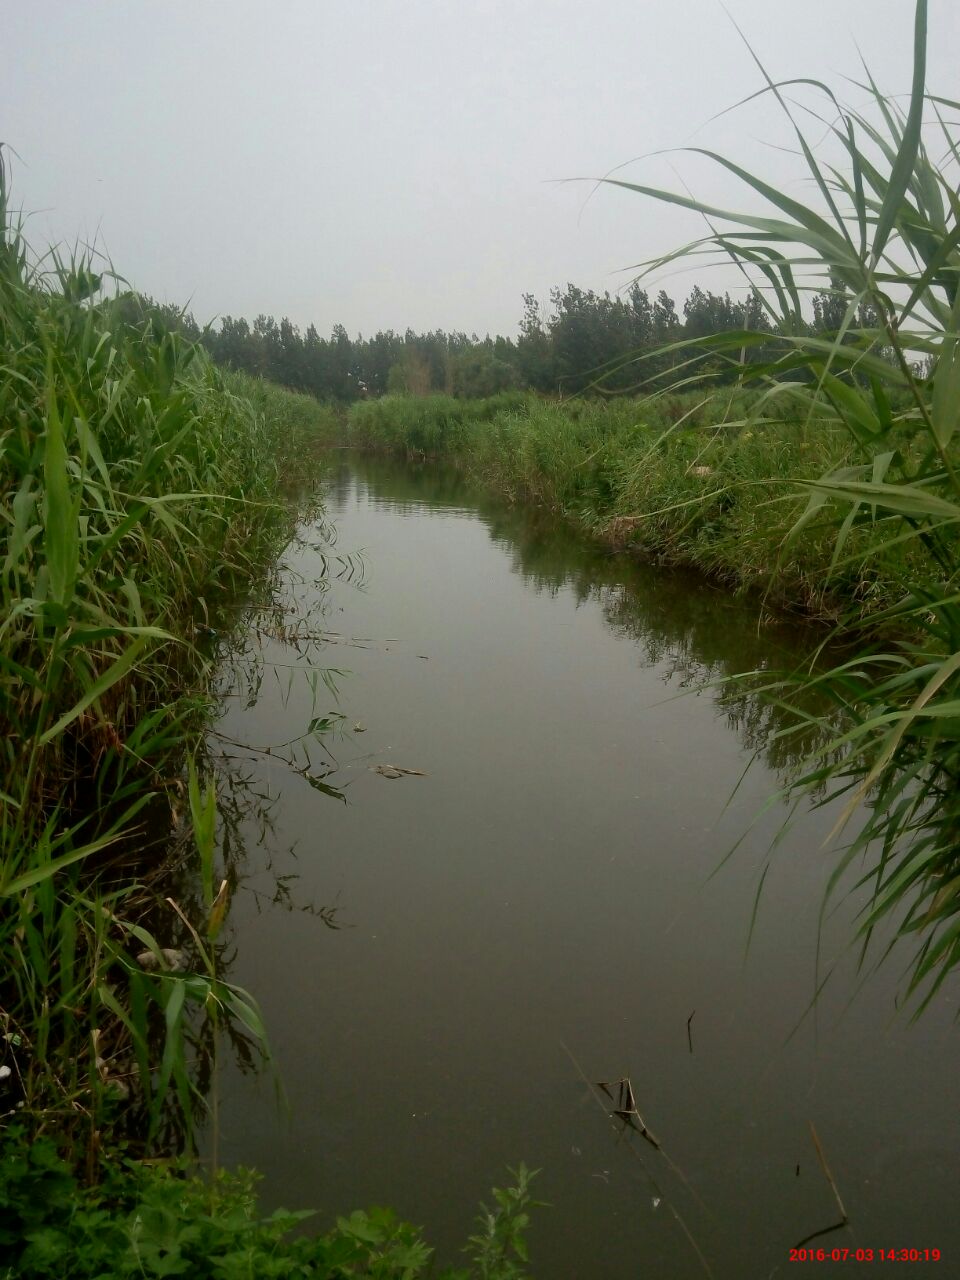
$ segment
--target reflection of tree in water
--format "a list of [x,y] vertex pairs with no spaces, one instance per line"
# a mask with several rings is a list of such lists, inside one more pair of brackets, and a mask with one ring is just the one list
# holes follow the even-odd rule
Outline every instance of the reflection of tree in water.
[[392,458],[374,457],[355,457],[332,470],[330,479],[324,491],[324,500],[333,520],[359,495],[374,507],[385,506],[401,514],[430,514],[430,508],[435,508],[439,514],[447,510],[476,510],[483,502],[483,494],[463,473],[452,466],[439,463],[399,463]]

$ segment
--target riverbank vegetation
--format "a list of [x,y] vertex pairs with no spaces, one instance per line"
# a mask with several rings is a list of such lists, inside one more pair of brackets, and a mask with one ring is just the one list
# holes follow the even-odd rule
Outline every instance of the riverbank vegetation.
[[[184,1063],[184,1004],[227,1003],[255,1028],[255,1016],[240,994],[206,976],[149,973],[137,954],[162,951],[138,922],[151,896],[144,887],[187,800],[181,779],[202,725],[212,655],[203,642],[225,594],[245,586],[269,561],[290,518],[278,498],[285,468],[302,464],[304,438],[327,418],[317,403],[276,389],[255,407],[241,378],[217,372],[201,349],[149,319],[125,317],[123,296],[105,296],[106,279],[88,256],[34,260],[7,208],[5,182],[0,188],[0,342],[3,388],[0,680],[4,726],[1,778],[0,865],[4,1103],[85,1148],[99,1131],[102,1110],[134,1081],[155,1129],[167,1086],[175,1083],[183,1106],[190,1098]],[[157,1080],[148,1045],[151,1007],[167,1026],[163,1070]]]
[[[253,996],[226,980],[219,937],[229,907],[232,873],[217,860],[218,796],[202,774],[204,731],[213,702],[217,644],[269,588],[277,555],[294,532],[297,495],[316,486],[321,446],[331,437],[335,418],[316,399],[215,367],[205,350],[127,291],[87,253],[33,258],[7,200],[7,175],[0,156],[0,565],[0,704],[4,731],[0,793],[0,1276],[351,1276],[416,1277],[433,1256],[419,1232],[383,1210],[353,1214],[322,1235],[295,1233],[305,1213],[260,1214],[249,1174],[198,1177],[176,1154],[192,1151],[223,1035],[246,1056],[266,1052],[266,1034]],[[473,1268],[444,1275],[521,1276],[530,1174],[521,1166],[467,1245]]]
[[529,1186],[535,1175],[521,1165],[506,1188],[493,1188],[494,1207],[484,1208],[463,1252],[469,1256],[471,1266],[437,1271],[433,1265],[434,1252],[418,1229],[402,1222],[387,1208],[353,1212],[323,1234],[305,1234],[301,1228],[310,1213],[278,1210],[266,1217],[257,1208],[255,1177],[248,1172],[216,1174],[212,1182],[181,1174],[176,1168],[115,1158],[104,1165],[95,1185],[82,1184],[48,1137],[27,1145],[24,1132],[16,1132],[0,1145],[0,1278],[119,1280],[148,1277],[188,1276],[193,1280],[288,1280],[292,1277],[339,1280],[371,1275],[383,1280],[413,1280],[430,1274],[440,1280],[522,1280],[526,1261],[524,1234],[534,1202]]
[[870,888],[860,930],[865,952],[881,921],[914,949],[909,989],[923,1006],[960,960],[960,748],[955,730],[960,700],[960,452],[960,208],[956,196],[958,103],[925,90],[926,2],[917,4],[913,85],[906,111],[865,76],[869,108],[848,110],[821,81],[802,81],[827,132],[818,157],[798,124],[784,87],[767,78],[766,92],[791,125],[815,200],[806,205],[719,155],[701,151],[768,206],[765,213],[726,211],[684,195],[611,178],[612,186],[703,214],[710,233],[645,267],[645,275],[687,256],[714,254],[739,266],[761,320],[699,335],[680,334],[644,373],[643,355],[634,368],[648,394],[619,404],[499,404],[462,411],[455,401],[392,398],[351,408],[348,433],[356,442],[458,457],[517,496],[543,501],[616,541],[649,547],[834,616],[850,657],[834,670],[764,682],[764,692],[795,711],[782,735],[809,731],[806,696],[814,686],[830,695],[816,750],[805,758],[787,792],[839,805],[837,866],[827,899],[844,882]]
[[863,529],[851,530],[842,564],[838,562],[831,528],[821,522],[784,543],[808,499],[791,482],[854,464],[855,456],[847,434],[821,412],[798,420],[787,400],[758,409],[757,392],[737,388],[719,395],[700,388],[635,399],[577,399],[560,403],[512,393],[476,402],[450,398],[393,396],[352,405],[346,417],[346,440],[359,447],[452,460],[515,501],[530,502],[555,510],[592,535],[619,549],[630,549],[663,562],[692,565],[736,588],[760,592],[779,607],[824,619],[877,614],[897,600],[909,584],[915,549],[900,543],[881,555],[867,553],[872,545]]
[[[200,743],[213,657],[207,640],[225,596],[244,597],[288,534],[292,513],[280,499],[286,475],[305,466],[309,444],[330,416],[314,400],[277,390],[252,389],[247,380],[217,371],[203,351],[149,317],[131,315],[128,299],[89,254],[34,259],[8,206],[6,171],[0,164],[0,455],[2,599],[0,630],[0,701],[4,731],[0,778],[0,1111],[6,1131],[15,1119],[21,1148],[47,1135],[73,1167],[92,1178],[104,1153],[126,1138],[142,1151],[182,1140],[198,1099],[189,1054],[200,1023],[235,1019],[241,1035],[263,1040],[254,1003],[217,975],[212,946],[227,903],[213,884],[214,798],[188,767]],[[203,913],[186,914],[161,874],[176,844],[193,849]],[[176,934],[188,947],[167,945]]]

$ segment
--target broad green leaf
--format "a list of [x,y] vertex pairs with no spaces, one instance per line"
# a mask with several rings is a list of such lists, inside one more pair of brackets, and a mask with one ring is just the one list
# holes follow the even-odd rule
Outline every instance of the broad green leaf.
[[38,865],[5,883],[0,883],[0,897],[10,897],[51,879],[60,871],[89,857],[93,854],[107,847],[120,837],[116,834],[112,834],[53,858],[42,862]]
[[934,371],[931,417],[936,438],[941,447],[946,447],[952,439],[960,422],[960,289],[958,289],[951,315],[951,327],[943,336]]
[[890,234],[902,211],[901,204],[910,182],[919,148],[923,119],[926,67],[927,0],[917,0],[915,23],[913,80],[909,112],[894,162],[888,187],[876,226],[872,248],[872,266],[878,264]]
[[827,496],[854,502],[868,502],[878,507],[904,515],[940,521],[960,519],[960,507],[919,486],[907,484],[880,484],[864,481],[833,481],[827,476],[814,481],[798,480],[797,484]]

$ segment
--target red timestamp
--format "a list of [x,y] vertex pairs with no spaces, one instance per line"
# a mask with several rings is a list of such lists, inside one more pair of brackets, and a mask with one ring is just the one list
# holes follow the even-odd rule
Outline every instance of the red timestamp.
[[815,1248],[791,1248],[789,1256],[789,1262],[938,1262],[942,1260],[942,1251],[938,1248],[854,1248],[843,1246],[836,1246],[832,1248],[819,1247]]

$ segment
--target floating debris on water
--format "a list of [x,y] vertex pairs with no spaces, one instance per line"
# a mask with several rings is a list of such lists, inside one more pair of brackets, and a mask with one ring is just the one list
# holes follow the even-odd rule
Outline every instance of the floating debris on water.
[[394,779],[400,778],[406,776],[427,776],[423,770],[390,765],[378,765],[373,767],[371,771],[384,777]]

